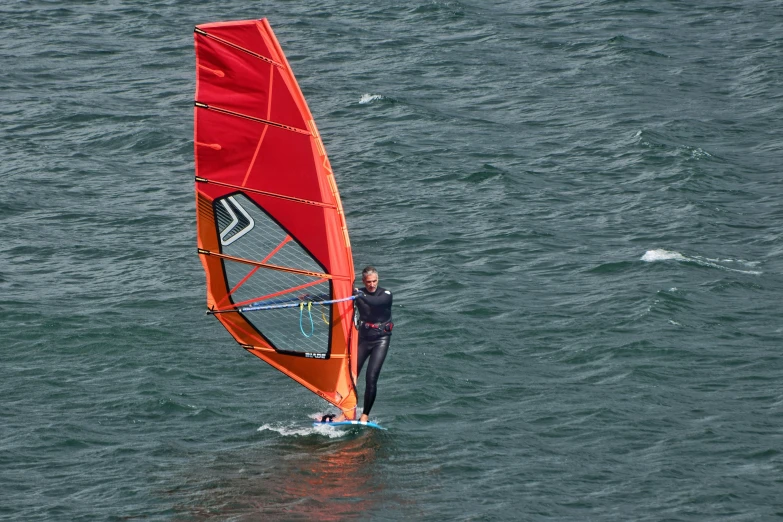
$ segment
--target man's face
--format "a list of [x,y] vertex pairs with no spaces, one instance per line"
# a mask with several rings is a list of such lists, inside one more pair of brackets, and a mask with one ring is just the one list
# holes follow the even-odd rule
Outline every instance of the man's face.
[[374,273],[368,273],[370,274],[363,275],[362,278],[363,283],[367,291],[371,293],[377,289],[378,283],[378,275]]

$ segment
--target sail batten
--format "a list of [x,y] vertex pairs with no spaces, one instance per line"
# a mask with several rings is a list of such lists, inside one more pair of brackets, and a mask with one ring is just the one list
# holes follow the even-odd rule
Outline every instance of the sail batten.
[[195,27],[194,32],[223,44],[241,51],[261,60],[276,66],[277,67],[283,67],[283,65],[274,60],[238,45],[237,44],[223,39],[209,33],[197,27]]
[[356,343],[351,296],[354,282],[354,269],[342,205],[326,151],[315,122],[278,41],[266,19],[197,25],[194,35],[196,55],[196,86],[194,116],[194,142],[198,251],[206,276],[208,309],[242,347],[344,411],[349,418],[354,418],[356,401],[355,378]]
[[198,108],[210,110],[232,116],[245,119],[259,123],[276,127],[298,133],[308,135],[312,134],[311,131],[289,126],[284,124],[259,118],[220,107],[199,102],[200,101],[195,101],[194,105]]
[[315,201],[306,200],[282,194],[278,194],[255,189],[239,185],[216,181],[212,181],[207,179],[197,177],[195,180],[198,183],[210,183],[223,186],[229,188],[240,189],[258,194],[287,200],[308,205],[311,205],[338,210],[342,213],[342,209],[337,207],[337,205]]
[[260,262],[250,259],[223,254],[216,252],[201,249],[197,252],[202,255],[212,256],[248,265],[291,273],[327,279],[353,279],[352,275],[338,275],[308,271],[306,270]]

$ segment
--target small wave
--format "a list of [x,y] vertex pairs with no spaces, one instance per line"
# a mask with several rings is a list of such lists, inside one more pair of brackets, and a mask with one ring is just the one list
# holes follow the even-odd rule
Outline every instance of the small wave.
[[716,159],[713,155],[700,147],[683,144],[677,139],[662,133],[658,133],[648,130],[640,130],[635,133],[633,137],[636,143],[646,148],[672,151],[680,155],[689,157],[694,160],[711,159]]
[[693,263],[699,265],[743,274],[758,275],[762,274],[762,271],[750,270],[741,270],[725,266],[719,263],[736,263],[750,267],[755,266],[759,263],[742,260],[722,259],[724,260],[705,258],[698,256],[689,257],[678,252],[661,249],[648,250],[641,258],[642,261],[649,262],[663,261],[670,260]]
[[374,102],[372,101],[380,100],[384,98],[382,95],[374,94],[363,94],[360,100],[359,101],[360,104],[366,104]]

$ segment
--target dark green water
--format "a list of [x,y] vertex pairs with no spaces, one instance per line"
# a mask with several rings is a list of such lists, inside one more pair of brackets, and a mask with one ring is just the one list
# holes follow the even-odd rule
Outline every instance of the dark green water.
[[[3,2],[0,89],[0,225],[5,260],[0,267],[0,519],[15,520],[717,520],[757,521],[783,518],[782,210],[783,13],[778,2],[452,2],[211,2],[45,2]],[[214,319],[205,316],[204,275],[196,254],[192,148],[193,28],[196,23],[267,16],[277,32],[321,130],[342,192],[357,266],[378,265],[382,284],[395,292],[395,334],[372,415],[388,432],[319,432],[308,428],[308,417],[325,410],[324,402],[240,349]]]

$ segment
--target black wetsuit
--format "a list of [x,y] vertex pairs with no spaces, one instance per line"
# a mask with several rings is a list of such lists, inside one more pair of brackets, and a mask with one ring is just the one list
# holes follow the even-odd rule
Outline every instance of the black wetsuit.
[[360,374],[365,361],[369,358],[369,362],[366,377],[363,414],[369,414],[375,400],[379,375],[388,350],[392,326],[391,319],[392,295],[389,291],[378,286],[372,294],[363,289],[354,302],[359,312],[358,370]]

